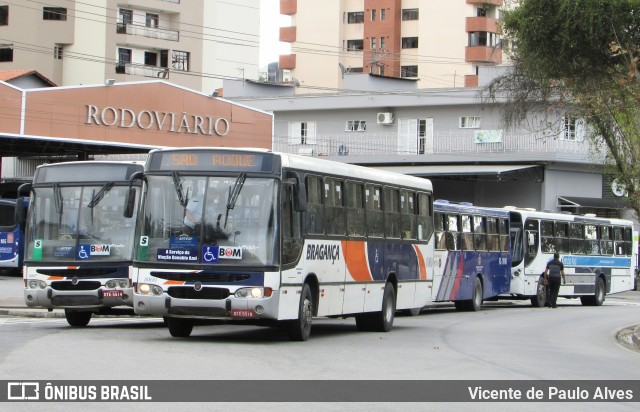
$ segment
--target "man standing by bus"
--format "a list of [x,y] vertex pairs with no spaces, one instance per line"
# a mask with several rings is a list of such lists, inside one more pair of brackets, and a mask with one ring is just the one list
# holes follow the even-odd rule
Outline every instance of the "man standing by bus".
[[566,284],[566,281],[563,263],[559,260],[559,253],[556,252],[553,259],[548,262],[544,273],[544,277],[549,289],[550,297],[549,302],[551,308],[557,308],[556,302],[561,284],[561,277],[562,279],[562,284]]

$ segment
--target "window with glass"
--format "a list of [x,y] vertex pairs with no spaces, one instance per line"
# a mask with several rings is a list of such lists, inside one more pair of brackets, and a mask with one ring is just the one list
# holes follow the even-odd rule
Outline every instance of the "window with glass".
[[347,23],[349,24],[364,23],[364,12],[348,12],[347,15]]
[[555,222],[554,228],[555,230],[555,251],[559,253],[570,253],[571,249],[570,247],[569,222]]
[[554,232],[554,221],[541,221],[541,248],[542,252],[547,253],[554,253],[556,250]]
[[482,216],[473,216],[474,236],[474,246],[475,250],[483,251],[487,250],[486,225],[486,218]]
[[303,244],[301,226],[301,213],[295,210],[295,192],[292,184],[284,184],[282,192],[282,223],[281,227],[282,239],[282,263],[285,264],[297,263]]
[[59,7],[43,7],[43,20],[56,21],[67,21],[67,9]]
[[358,39],[354,40],[347,40],[347,50],[352,51],[359,51],[363,50],[363,40],[361,39]]
[[12,62],[13,60],[13,47],[11,46],[3,46],[5,47],[0,47],[0,62]]
[[385,236],[388,238],[401,238],[402,229],[402,225],[400,211],[400,197],[398,189],[390,188],[385,188],[384,191],[385,196],[384,201],[385,221],[386,219],[385,232]]
[[445,213],[435,212],[434,215],[435,242],[435,248],[439,250],[446,250],[447,248],[446,236],[447,224],[447,217]]
[[347,181],[346,184],[346,201],[347,223],[347,234],[350,236],[365,236],[366,232],[365,220],[364,197],[364,188],[362,183]]
[[418,66],[416,65],[412,65],[408,66],[401,66],[401,77],[418,77]]
[[344,191],[343,182],[333,178],[325,178],[324,184],[325,223],[326,233],[329,235],[344,235],[346,232],[345,222]]
[[499,219],[498,223],[498,227],[500,239],[500,250],[504,252],[509,251],[509,245],[510,235],[509,224],[507,219]]
[[417,193],[417,208],[418,240],[423,241],[429,240],[433,234],[434,229],[433,226],[433,208],[431,195],[424,193]]
[[[136,255],[139,260],[156,263],[249,266],[273,265],[278,264],[276,230],[278,224],[275,204],[278,188],[277,180],[269,178],[247,177],[243,174],[235,176],[198,176],[174,173],[173,175],[147,175],[147,189],[142,222],[142,236],[148,236],[148,247],[139,249]],[[292,232],[296,223],[292,221]]]
[[584,237],[584,225],[579,223],[571,223],[570,228],[570,239],[571,253],[576,254],[585,254]]
[[323,189],[322,178],[315,176],[308,176],[306,179],[307,201],[307,218],[306,225],[307,233],[314,234],[324,234],[324,223],[325,219],[324,214],[323,197]]
[[448,214],[446,223],[447,227],[447,250],[461,250],[460,233],[461,228],[460,223],[460,216],[455,214]]
[[487,243],[487,249],[490,251],[500,251],[498,228],[498,219],[494,217],[486,217]]
[[366,121],[362,120],[348,120],[345,127],[345,131],[366,131]]
[[589,224],[584,225],[585,233],[585,240],[584,245],[585,249],[585,253],[591,255],[600,255],[600,243],[598,235],[598,227],[595,225]]
[[462,250],[474,250],[473,233],[473,228],[472,217],[469,215],[461,215],[460,219],[461,225],[461,232]]
[[409,49],[418,48],[418,37],[403,37],[401,40],[401,45],[402,49]]
[[600,226],[600,247],[602,255],[613,255],[614,248],[613,241],[613,232],[611,226]]
[[9,23],[9,6],[3,5],[5,6],[0,6],[0,26],[7,26]]
[[[51,262],[73,262],[130,261],[132,258],[135,218],[124,218],[123,212],[128,186],[114,186],[112,182],[85,186],[56,184],[48,187],[33,187],[32,201],[29,208],[29,229],[26,235],[27,259],[35,259]],[[42,256],[34,255],[33,245],[37,239],[42,246]]]
[[172,55],[172,69],[178,71],[183,71],[188,72],[190,65],[190,52],[185,51],[173,50]]
[[417,20],[419,19],[419,9],[417,8],[411,8],[407,9],[402,9],[402,20],[404,21]]
[[416,220],[416,210],[415,193],[404,190],[400,192],[401,213],[402,221],[402,239],[416,239],[416,231],[417,227]]
[[382,190],[381,186],[367,185],[365,187],[365,199],[366,209],[367,235],[371,237],[378,237],[382,238],[384,235],[384,218],[382,206]]

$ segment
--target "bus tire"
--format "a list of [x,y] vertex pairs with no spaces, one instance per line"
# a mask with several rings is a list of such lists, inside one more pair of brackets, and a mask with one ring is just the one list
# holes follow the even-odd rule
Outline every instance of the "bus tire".
[[65,309],[65,317],[69,325],[75,327],[84,327],[88,325],[92,316],[92,312],[86,311],[77,311]]
[[605,288],[604,281],[601,277],[597,277],[595,284],[595,290],[594,295],[590,296],[581,296],[580,299],[583,306],[601,306],[605,299],[605,292],[606,294]]
[[167,321],[167,325],[170,333],[172,337],[183,338],[189,337],[193,329],[193,321],[190,319],[179,318],[173,317],[168,317]]
[[387,282],[383,294],[382,311],[371,313],[372,319],[372,329],[377,332],[387,332],[391,330],[394,320],[396,308],[395,290],[393,284]]
[[469,311],[478,311],[482,308],[483,298],[483,290],[482,283],[479,277],[475,278],[473,293],[471,301],[469,301],[468,306]]
[[299,306],[298,318],[289,322],[289,336],[292,341],[304,341],[308,340],[310,336],[312,320],[314,311],[312,294],[308,283],[305,283],[302,289]]
[[538,281],[536,295],[531,297],[531,303],[533,307],[544,307],[546,302],[547,296],[547,288],[544,282],[544,278],[545,277],[541,276]]

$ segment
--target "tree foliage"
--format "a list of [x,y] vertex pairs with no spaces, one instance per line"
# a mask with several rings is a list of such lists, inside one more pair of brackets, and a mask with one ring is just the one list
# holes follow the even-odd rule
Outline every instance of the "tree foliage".
[[514,126],[525,120],[532,111],[551,113],[557,118],[559,113],[568,112],[585,119],[593,133],[588,134],[596,147],[603,147],[609,171],[626,187],[631,207],[640,215],[640,0],[521,0],[505,11],[502,23],[502,36],[512,48],[507,52],[512,64],[508,72],[494,80],[485,91],[485,98],[506,102],[505,122],[507,126]]

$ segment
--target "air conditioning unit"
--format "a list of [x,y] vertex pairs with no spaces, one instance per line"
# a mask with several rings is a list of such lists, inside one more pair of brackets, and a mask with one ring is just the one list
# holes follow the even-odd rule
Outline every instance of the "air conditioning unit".
[[393,123],[394,119],[394,117],[392,113],[388,112],[377,113],[377,123],[380,124],[385,125],[389,125]]

